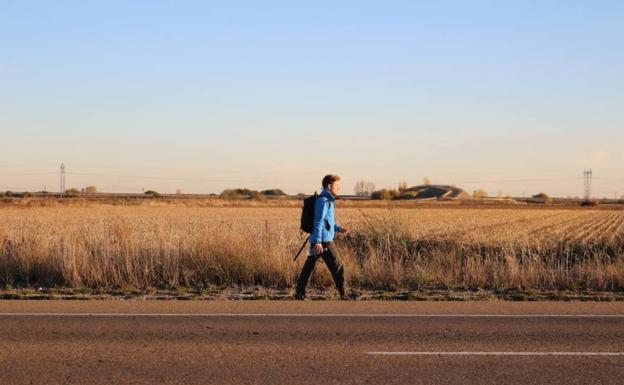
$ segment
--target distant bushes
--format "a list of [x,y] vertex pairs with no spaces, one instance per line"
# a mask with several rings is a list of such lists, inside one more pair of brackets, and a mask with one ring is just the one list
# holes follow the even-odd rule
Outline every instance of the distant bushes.
[[237,188],[235,189],[227,189],[223,191],[219,196],[223,199],[249,199],[260,200],[266,197],[271,197],[288,196],[285,192],[280,189],[271,189],[259,191],[246,188]]
[[540,203],[549,203],[549,204],[553,202],[553,198],[548,195],[545,193],[541,192],[532,196],[532,198],[536,201]]
[[262,199],[262,194],[258,191],[245,188],[238,188],[236,189],[227,189],[222,192],[220,197],[224,199]]
[[414,199],[417,194],[416,192],[403,191],[403,192],[393,189],[383,189],[372,192],[371,199],[376,200],[391,200],[410,199]]
[[80,190],[79,190],[76,188],[70,188],[65,191],[65,196],[68,197],[76,197],[80,195]]
[[286,196],[287,194],[280,189],[271,189],[267,190],[264,190],[260,192],[261,195],[270,196]]
[[391,189],[380,189],[382,190],[377,190],[372,193],[371,198],[374,200],[389,200],[394,199],[394,198],[398,193],[398,191]]
[[486,191],[482,189],[477,189],[473,191],[473,198],[479,199],[480,198],[486,198],[488,195],[487,191]]
[[161,196],[161,194],[156,191],[152,190],[149,190],[144,192],[145,195],[148,196],[155,198],[160,198]]

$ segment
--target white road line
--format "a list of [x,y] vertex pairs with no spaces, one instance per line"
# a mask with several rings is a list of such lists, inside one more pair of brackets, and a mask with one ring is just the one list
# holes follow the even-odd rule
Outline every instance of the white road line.
[[0,317],[52,317],[56,316],[67,317],[296,317],[300,318],[313,317],[322,317],[348,318],[352,317],[363,318],[369,317],[374,318],[391,318],[395,317],[400,318],[624,318],[624,314],[418,314],[400,313],[396,314],[388,313],[331,313],[327,314],[321,313],[216,313],[92,313],[47,312],[0,312]]
[[431,351],[421,352],[412,352],[401,351],[397,352],[368,352],[367,355],[437,355],[470,356],[624,356],[624,352],[516,352],[504,351],[500,352],[486,351],[458,351],[454,352],[450,351],[430,352]]

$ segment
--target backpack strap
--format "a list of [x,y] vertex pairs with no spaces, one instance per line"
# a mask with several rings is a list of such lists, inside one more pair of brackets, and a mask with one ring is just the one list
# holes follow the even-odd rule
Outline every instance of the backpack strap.
[[[324,218],[325,226],[327,230],[330,230],[330,227],[329,222],[327,218]],[[331,208],[331,201],[328,197],[324,197],[326,198],[326,202],[328,205],[328,214],[329,212],[329,208]]]
[[324,198],[326,199],[326,203],[328,204],[328,210],[330,206],[331,208],[331,202],[329,198],[325,196]]

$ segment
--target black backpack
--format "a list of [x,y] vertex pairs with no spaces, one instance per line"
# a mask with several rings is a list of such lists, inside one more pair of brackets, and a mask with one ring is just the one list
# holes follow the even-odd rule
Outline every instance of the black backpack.
[[316,201],[320,196],[315,191],[314,195],[308,197],[303,200],[303,206],[301,216],[301,220],[300,229],[304,232],[310,234],[313,232],[314,220],[314,207]]
[[303,206],[301,216],[301,221],[300,228],[302,231],[310,234],[313,230],[314,218],[314,207],[315,201],[319,196],[316,191],[313,195],[308,197],[303,200]]

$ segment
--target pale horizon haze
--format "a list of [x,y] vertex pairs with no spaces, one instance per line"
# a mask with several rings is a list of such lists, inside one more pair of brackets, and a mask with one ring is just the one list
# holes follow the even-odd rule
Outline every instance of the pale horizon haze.
[[344,194],[353,194],[353,184],[360,179],[374,182],[378,188],[396,187],[400,181],[420,185],[426,176],[435,184],[453,183],[470,193],[479,187],[494,195],[528,196],[542,191],[555,196],[583,196],[583,169],[593,169],[593,196],[610,198],[624,196],[624,49],[624,3],[619,1],[421,1],[220,2],[202,1],[0,1],[0,191],[58,191],[60,162],[67,165],[67,188],[94,185],[103,192],[138,192],[151,189],[166,193],[218,193],[227,188],[245,187],[255,189],[280,188],[289,193],[314,192],[327,172],[342,176]]

